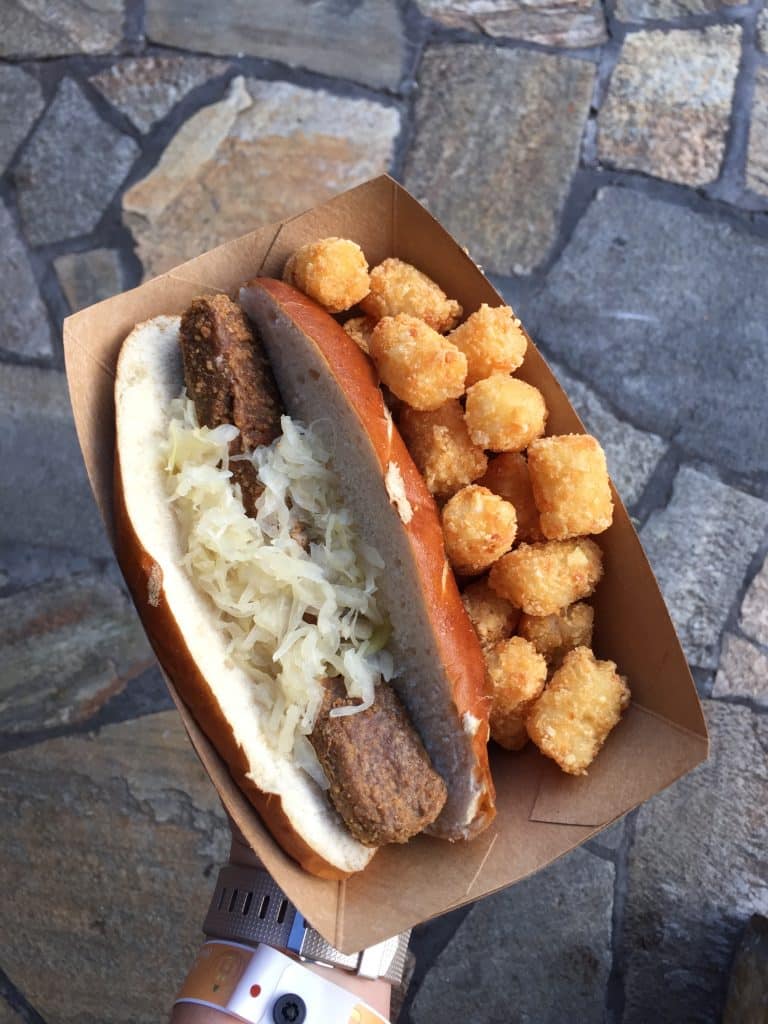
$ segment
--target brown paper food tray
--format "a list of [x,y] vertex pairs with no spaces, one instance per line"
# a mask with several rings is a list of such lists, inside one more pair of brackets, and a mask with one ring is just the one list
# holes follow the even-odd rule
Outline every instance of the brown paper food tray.
[[[707,732],[695,687],[660,591],[623,505],[617,497],[614,524],[600,539],[605,556],[605,576],[595,595],[597,655],[615,660],[632,685],[633,703],[586,777],[568,777],[530,747],[520,756],[493,750],[492,762],[499,812],[492,826],[473,842],[452,844],[424,837],[382,849],[365,871],[342,883],[319,880],[306,874],[277,847],[169,681],[169,687],[194,746],[227,809],[283,890],[324,937],[345,952],[354,951],[455,907],[505,887],[542,868],[678,778],[708,756]],[[503,301],[470,258],[428,212],[393,180],[384,175],[284,223],[265,227],[219,247],[139,287],[70,316],[63,325],[66,367],[77,430],[91,485],[111,538],[114,427],[113,380],[120,343],[136,323],[159,314],[180,314],[195,296],[204,292],[231,291],[256,274],[279,276],[287,255],[305,241],[331,235],[353,238],[362,246],[371,265],[393,254],[415,264],[461,302],[467,315],[485,301],[496,306]],[[583,432],[583,426],[533,343],[519,375],[542,390],[550,412],[548,433]]]

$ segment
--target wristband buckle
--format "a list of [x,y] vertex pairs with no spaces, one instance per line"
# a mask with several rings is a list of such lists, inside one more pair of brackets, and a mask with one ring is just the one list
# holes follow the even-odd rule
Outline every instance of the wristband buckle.
[[265,869],[228,865],[220,871],[203,929],[207,936],[230,941],[267,945],[292,952],[299,957],[325,966],[343,969],[369,979],[384,978],[398,987],[403,979],[410,930],[356,953],[344,954],[338,951],[314,929],[291,903]]

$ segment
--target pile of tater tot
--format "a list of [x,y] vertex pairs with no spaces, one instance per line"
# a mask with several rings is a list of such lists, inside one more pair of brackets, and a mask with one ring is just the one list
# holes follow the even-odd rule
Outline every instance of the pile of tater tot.
[[335,314],[351,312],[343,328],[375,365],[402,436],[440,509],[447,557],[463,589],[462,600],[482,646],[492,698],[491,737],[504,748],[520,751],[529,740],[569,774],[584,774],[630,701],[629,687],[612,661],[597,660],[591,650],[594,612],[587,602],[604,573],[601,547],[589,535],[602,534],[612,523],[613,505],[604,451],[590,435],[545,436],[548,412],[542,392],[515,375],[524,362],[528,339],[510,307],[484,305],[464,319],[461,305],[418,268],[392,257],[370,269],[361,248],[349,239],[327,238],[303,246],[288,259],[283,278]]

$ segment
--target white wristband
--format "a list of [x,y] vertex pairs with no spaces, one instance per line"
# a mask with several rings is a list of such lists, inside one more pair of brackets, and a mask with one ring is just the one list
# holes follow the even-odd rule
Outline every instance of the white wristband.
[[353,994],[308,969],[299,962],[268,946],[260,945],[254,948],[231,942],[212,940],[202,946],[175,1002],[196,1004],[219,1010],[246,1024],[388,1024],[385,1018]]

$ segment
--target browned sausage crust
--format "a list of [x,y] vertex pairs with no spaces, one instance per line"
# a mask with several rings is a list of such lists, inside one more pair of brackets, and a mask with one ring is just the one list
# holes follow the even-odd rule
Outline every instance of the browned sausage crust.
[[375,704],[365,711],[342,717],[329,717],[330,708],[347,706],[355,702],[347,700],[343,684],[337,679],[327,681],[325,699],[310,739],[330,784],[329,797],[350,831],[361,843],[370,846],[404,842],[424,829],[437,818],[447,799],[447,785],[432,767],[429,757],[400,700],[391,686],[383,682],[377,687]]
[[[202,425],[212,428],[226,423],[235,425],[241,433],[230,445],[230,455],[240,454],[271,443],[280,433],[281,402],[270,367],[259,341],[240,307],[224,294],[195,299],[182,318],[180,338],[187,394],[194,402],[198,420]],[[261,489],[254,468],[248,461],[235,461],[231,465],[234,478],[240,485],[245,511],[251,516]]]

